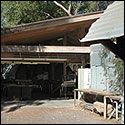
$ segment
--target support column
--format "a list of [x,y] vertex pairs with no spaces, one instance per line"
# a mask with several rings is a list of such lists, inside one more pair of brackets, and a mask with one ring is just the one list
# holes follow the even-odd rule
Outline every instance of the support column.
[[76,108],[76,90],[74,90],[74,105]]
[[54,63],[52,63],[52,80],[54,80],[55,76],[54,67]]
[[104,96],[104,117],[105,121],[107,117],[107,107],[106,96]]
[[82,55],[81,58],[81,63],[83,67],[84,68],[85,68],[86,62],[86,57]]
[[64,62],[64,80],[66,80],[66,74],[67,76],[66,71],[66,62]]
[[3,65],[1,63],[1,72],[3,75]]
[[66,46],[67,44],[67,35],[65,35],[63,39],[63,46]]

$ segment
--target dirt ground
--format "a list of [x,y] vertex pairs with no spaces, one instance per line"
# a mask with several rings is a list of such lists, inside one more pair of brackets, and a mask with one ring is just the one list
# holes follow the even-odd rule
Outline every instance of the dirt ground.
[[71,107],[56,107],[58,108],[52,107],[38,107],[36,106],[28,107],[15,106],[11,107],[3,108],[1,111],[1,124],[121,124],[121,122],[114,119],[108,120],[104,120],[102,115],[101,118],[100,116],[87,110],[82,110],[81,108],[77,107],[69,106]]

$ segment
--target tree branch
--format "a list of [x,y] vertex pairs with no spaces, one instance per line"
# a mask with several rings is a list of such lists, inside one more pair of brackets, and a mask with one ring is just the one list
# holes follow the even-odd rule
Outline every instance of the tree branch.
[[[59,3],[55,1],[53,1],[56,5],[60,7],[70,16],[72,16],[70,12],[69,13],[69,9],[68,11],[64,6]],[[71,6],[70,4],[69,8],[70,10],[70,6]]]
[[71,13],[72,1],[69,1],[70,5],[69,6],[68,13],[70,13],[71,15]]
[[77,15],[80,8],[81,2],[83,1],[79,1],[79,3],[77,3],[75,11],[75,15]]
[[55,18],[49,14],[49,13],[41,11],[43,12],[43,13],[47,15],[47,16],[53,18],[51,19]]

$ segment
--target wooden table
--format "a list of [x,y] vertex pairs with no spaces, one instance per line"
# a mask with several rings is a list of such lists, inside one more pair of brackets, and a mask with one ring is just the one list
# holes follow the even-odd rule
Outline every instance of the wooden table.
[[76,106],[76,92],[80,92],[93,94],[98,95],[106,96],[113,95],[113,93],[104,92],[91,89],[74,89],[74,106]]

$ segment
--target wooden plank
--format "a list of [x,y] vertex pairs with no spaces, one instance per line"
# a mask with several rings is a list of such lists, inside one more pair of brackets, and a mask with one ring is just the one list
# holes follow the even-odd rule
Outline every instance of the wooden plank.
[[55,80],[55,65],[56,64],[52,63],[52,65],[51,69],[52,67],[51,71],[52,69],[52,74],[51,74],[52,76],[52,80]]
[[[40,53],[40,58],[51,58],[49,59],[54,58],[59,59],[63,58],[61,59],[67,59],[71,61],[71,62],[76,61],[81,63],[81,56],[82,54],[56,54],[57,53],[54,54],[50,53],[52,54],[48,53],[44,53],[46,54]],[[38,54],[36,53],[21,53],[21,57],[19,54],[20,53],[1,53],[1,58],[21,58],[19,57],[24,58],[39,58]],[[85,55],[87,54],[83,54],[84,55]]]
[[44,58],[1,58],[1,63],[2,61],[5,62],[17,62],[15,61],[19,62],[17,61],[28,62],[43,62],[41,61],[46,62],[64,62],[68,60],[66,59],[56,59],[52,58],[54,59],[50,58],[52,59]]
[[63,39],[63,45],[66,46],[67,44],[67,35],[65,35]]
[[86,62],[86,57],[87,56],[83,55],[81,57],[81,63],[83,67],[84,68],[85,68]]
[[77,47],[73,46],[20,46],[14,45],[16,46],[11,45],[5,46],[7,45],[2,45],[1,48],[1,52],[26,52],[24,53],[29,52],[33,52],[40,53],[38,52],[43,53],[90,53],[90,47],[86,47],[78,46]]
[[[86,56],[84,55],[90,55],[88,54],[84,53],[86,54],[78,53],[40,53],[40,56],[43,57],[56,57],[56,58],[60,57],[64,57],[69,58],[67,57],[72,58],[81,58],[82,55]],[[8,57],[11,56],[9,57],[14,56],[19,56],[19,52],[1,52],[1,57],[5,57],[4,56],[6,57],[8,54]],[[38,55],[39,54],[35,52],[31,53],[27,52],[28,53],[22,52],[21,54],[23,58],[23,56],[26,57],[30,56],[29,57],[31,56],[32,57],[37,57]]]
[[76,106],[76,91],[74,89],[74,106]]
[[[67,59],[67,62],[72,63],[81,63],[80,55],[76,55],[75,57],[75,55],[73,56],[69,54],[67,55],[59,55],[61,54],[57,55],[59,54],[55,55],[57,54],[53,55],[48,54],[46,55],[47,54],[43,55],[45,54],[41,55],[40,56],[41,59],[49,58],[47,59]],[[11,53],[1,53],[1,58],[5,58],[7,61],[7,58],[11,58],[11,61],[14,57],[14,59],[19,58],[20,58],[19,53],[15,54],[13,53],[9,54]],[[21,58],[31,58],[29,59],[34,58],[32,59],[37,58],[39,58],[38,56],[39,55],[34,54],[36,55],[32,54],[34,53],[28,54],[25,55],[23,52]]]
[[[36,62],[30,61],[32,62],[26,61],[1,61],[1,64],[32,64],[30,65],[37,64],[50,64],[51,61],[46,61]],[[54,62],[58,62],[60,61],[56,61]]]
[[104,92],[96,90],[90,89],[75,89],[75,91],[84,92],[97,95],[100,95],[107,96],[105,95],[109,96],[110,94],[110,96],[115,94],[112,93]]
[[66,79],[66,62],[64,62],[64,82]]
[[106,96],[104,96],[104,117],[105,121],[107,117],[107,107]]

